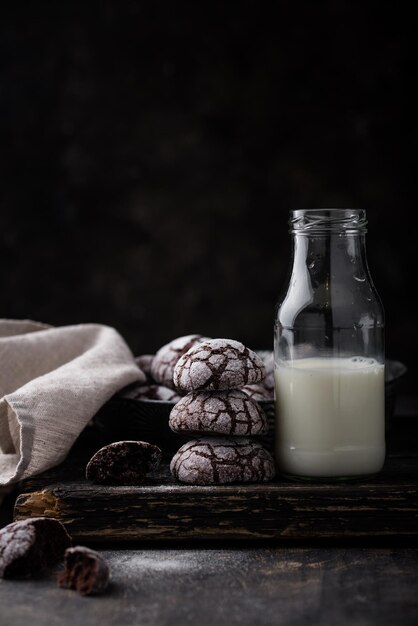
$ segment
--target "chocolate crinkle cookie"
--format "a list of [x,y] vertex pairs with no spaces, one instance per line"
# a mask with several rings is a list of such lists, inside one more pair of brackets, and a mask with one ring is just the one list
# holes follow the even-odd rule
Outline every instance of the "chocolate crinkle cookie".
[[262,482],[271,480],[275,473],[273,457],[258,443],[248,438],[208,437],[191,441],[183,445],[174,456],[170,465],[171,474],[182,483],[206,485],[213,484],[222,484],[236,482]]
[[244,386],[243,391],[251,398],[256,401],[274,401],[274,357],[272,351],[258,351],[257,353],[264,363],[265,371],[265,376],[263,380],[258,383]]
[[161,450],[156,446],[146,442],[140,441],[122,441],[112,443],[102,448],[96,452],[90,460],[86,468],[86,478],[96,483],[112,485],[136,485],[143,482],[147,473],[156,469],[160,464],[162,456]]
[[221,390],[241,388],[246,385],[258,383],[264,378],[265,370],[263,362],[257,354],[237,341],[226,339],[211,339],[194,346],[179,359],[175,367],[173,379],[176,388],[184,392],[189,392],[195,390]]
[[170,414],[169,423],[172,430],[176,432],[187,432],[191,434],[218,434],[240,436],[259,435],[268,432],[268,425],[264,413],[257,403],[251,400],[242,390],[225,390],[214,393],[205,391],[191,392],[185,396],[175,405]]
[[76,590],[81,594],[86,596],[100,594],[104,592],[108,586],[110,574],[108,564],[98,552],[82,546],[76,546],[66,550],[64,560],[64,570],[58,574],[58,585],[63,588]]
[[274,355],[272,351],[266,352],[264,357],[262,357],[263,362],[265,367],[265,377],[263,381],[262,381],[266,389],[270,392],[272,397],[274,397],[274,386],[275,388],[274,379]]
[[160,384],[174,389],[173,376],[174,368],[179,358],[193,346],[208,339],[200,335],[195,334],[180,337],[170,342],[159,349],[154,357],[151,368],[151,373],[153,380]]
[[65,551],[71,544],[71,539],[64,527],[56,518],[38,517],[15,522],[0,530],[0,578],[20,578],[36,576],[42,570],[55,564],[62,559]]
[[151,354],[145,354],[139,356],[135,358],[135,362],[141,371],[145,374],[146,380],[153,381],[151,372],[152,364],[155,355]]
[[274,394],[262,382],[257,384],[244,386],[242,390],[248,397],[254,401],[260,402],[261,401],[274,401]]
[[125,389],[121,395],[125,398],[136,400],[156,400],[166,402],[177,402],[181,396],[174,390],[162,385],[154,384],[139,384],[141,385],[134,384]]

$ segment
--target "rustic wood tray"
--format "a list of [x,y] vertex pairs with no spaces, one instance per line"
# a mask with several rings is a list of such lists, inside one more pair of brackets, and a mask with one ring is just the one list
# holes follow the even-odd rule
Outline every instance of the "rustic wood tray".
[[103,487],[92,484],[83,479],[84,466],[92,450],[98,448],[97,435],[92,429],[83,436],[63,465],[23,484],[15,506],[15,519],[44,515],[59,518],[76,541],[96,542],[146,540],[235,539],[273,539],[290,540],[328,538],[361,538],[385,536],[418,536],[418,419],[412,418],[396,418],[389,439],[389,453],[383,473],[372,481],[363,483],[319,484],[289,482],[281,479],[265,484],[214,486],[189,486],[175,483],[169,473],[167,464],[141,487]]

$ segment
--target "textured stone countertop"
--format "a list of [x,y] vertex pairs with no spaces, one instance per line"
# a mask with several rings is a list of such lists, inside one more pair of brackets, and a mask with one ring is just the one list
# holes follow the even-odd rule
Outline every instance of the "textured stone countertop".
[[308,624],[415,625],[418,621],[418,547],[398,546],[359,546],[285,547],[264,545],[253,547],[197,547],[102,550],[112,569],[112,583],[106,596],[85,598],[78,596],[75,592],[59,589],[51,577],[36,581],[0,581],[1,626],[54,625],[81,624],[85,626],[99,625],[126,626],[135,624],[158,626],[169,624],[230,625],[282,624],[295,626]]

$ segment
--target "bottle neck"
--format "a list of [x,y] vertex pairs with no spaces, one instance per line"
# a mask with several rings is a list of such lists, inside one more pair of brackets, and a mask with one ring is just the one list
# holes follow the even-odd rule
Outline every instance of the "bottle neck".
[[349,328],[355,325],[373,325],[383,323],[381,304],[373,285],[369,272],[366,258],[364,233],[322,233],[308,236],[300,233],[293,236],[293,261],[288,289],[279,307],[278,314],[278,322],[284,327],[294,327],[297,322],[314,326],[337,326],[341,328]]
[[305,273],[314,286],[319,282],[352,279],[359,282],[368,279],[368,272],[365,243],[365,234],[361,232],[324,232],[315,234],[293,233],[293,272]]
[[277,309],[276,326],[276,358],[294,359],[309,356],[345,357],[350,356],[362,356],[374,358],[383,363],[384,345],[383,339],[384,317],[382,305],[372,282],[368,268],[365,248],[366,218],[364,211],[352,209],[314,209],[294,211],[290,222],[293,245],[293,259],[290,281],[286,292]]
[[366,212],[362,209],[309,209],[293,211],[289,224],[293,237],[294,267],[306,267],[313,284],[319,280],[342,280],[347,281],[350,275],[357,276],[359,280],[364,280],[368,274],[365,247],[365,235],[367,231],[367,221]]

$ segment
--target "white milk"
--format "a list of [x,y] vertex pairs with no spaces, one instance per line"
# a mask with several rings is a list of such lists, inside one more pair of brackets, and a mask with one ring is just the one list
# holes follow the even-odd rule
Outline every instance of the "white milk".
[[307,477],[344,477],[373,474],[381,470],[385,458],[384,366],[373,359],[359,357],[347,358],[305,358],[276,364],[275,375],[276,405],[276,456],[279,468],[285,473]]

